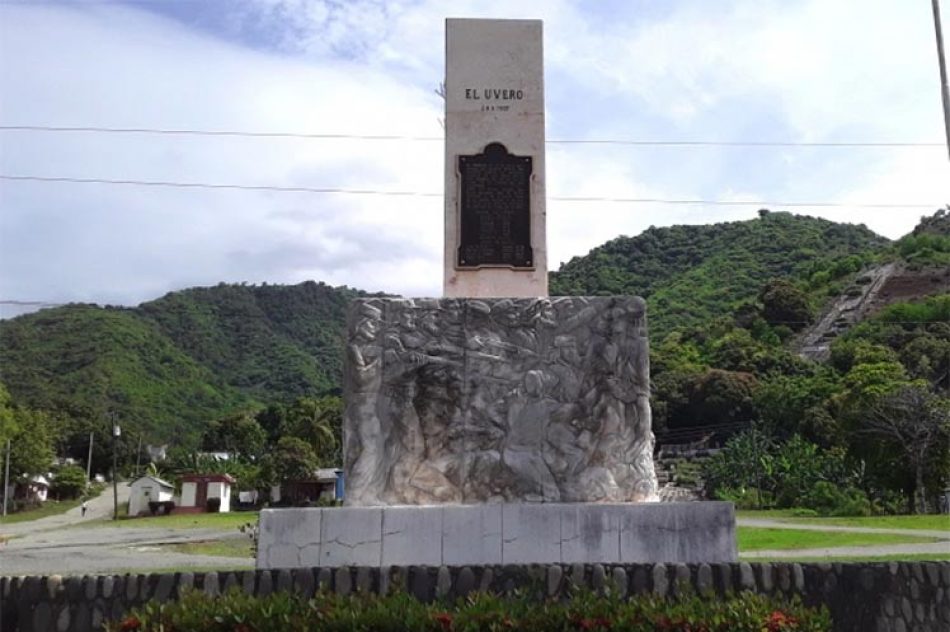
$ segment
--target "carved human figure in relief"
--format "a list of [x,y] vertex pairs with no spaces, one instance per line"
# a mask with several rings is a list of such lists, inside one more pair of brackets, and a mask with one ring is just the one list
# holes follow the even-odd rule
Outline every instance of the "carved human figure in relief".
[[513,474],[511,486],[514,497],[528,500],[553,502],[560,500],[560,492],[555,479],[541,453],[541,447],[548,421],[560,404],[544,392],[545,377],[542,371],[532,370],[525,373],[523,386],[512,399],[508,409],[509,427],[503,442],[502,461]]
[[581,421],[585,411],[582,382],[583,360],[578,352],[576,338],[571,335],[559,335],[554,340],[554,345],[546,370],[552,381],[551,393],[560,404],[550,418],[542,447],[542,453],[546,463],[558,481],[562,500],[568,501],[583,496],[582,491],[577,488],[577,476],[583,469],[590,456],[592,445],[592,433]]
[[384,448],[386,436],[377,411],[377,402],[382,383],[382,350],[378,340],[382,310],[368,303],[362,303],[359,308],[360,318],[347,345],[349,382],[352,386],[346,415],[348,434],[346,443],[347,461],[353,464],[348,473],[348,484],[350,500],[356,504],[379,504],[378,494],[382,489],[385,476]]
[[390,503],[402,501],[409,480],[424,457],[424,439],[414,398],[418,392],[415,370],[426,362],[423,349],[427,338],[417,330],[415,319],[416,311],[411,303],[399,312],[398,322],[384,335],[384,349],[385,385],[383,391],[382,409],[389,420],[391,427],[385,451],[385,460],[390,470],[383,499]]
[[[606,383],[607,388],[598,404],[598,411],[604,421],[597,448],[598,459],[614,464],[611,474],[621,490],[622,500],[655,500],[655,476],[652,463],[652,445],[653,439],[649,409],[649,388],[647,378],[648,367],[640,361],[646,358],[645,339],[637,322],[641,316],[637,311],[613,307],[606,315],[607,340],[602,353],[609,371]],[[648,458],[649,468],[644,467]]]

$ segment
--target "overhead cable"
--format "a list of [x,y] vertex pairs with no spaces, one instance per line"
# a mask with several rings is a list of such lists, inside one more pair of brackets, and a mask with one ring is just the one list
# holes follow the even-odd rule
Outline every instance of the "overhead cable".
[[[375,134],[277,132],[161,128],[127,127],[22,125],[0,125],[0,131],[21,131],[63,133],[98,133],[123,134],[180,135],[222,137],[277,138],[323,139],[332,140],[408,141],[441,142],[445,138],[441,136],[431,136]],[[793,141],[740,141],[694,140],[614,139],[548,139],[547,144],[567,144],[574,145],[585,144],[610,145],[655,146],[790,147],[942,147],[944,143],[934,142],[847,141],[815,142]]]
[[[348,189],[333,187],[284,186],[229,183],[217,183],[70,177],[0,174],[0,180],[57,183],[96,184],[155,187],[285,192],[292,193],[364,195],[402,197],[442,197],[443,193],[394,190],[364,189]],[[939,203],[928,204],[910,203],[830,202],[746,200],[673,199],[646,197],[551,196],[547,196],[548,200],[566,202],[625,203],[646,203],[670,205],[749,206],[758,207],[772,207],[875,208],[887,209],[912,208],[933,209],[941,207]]]

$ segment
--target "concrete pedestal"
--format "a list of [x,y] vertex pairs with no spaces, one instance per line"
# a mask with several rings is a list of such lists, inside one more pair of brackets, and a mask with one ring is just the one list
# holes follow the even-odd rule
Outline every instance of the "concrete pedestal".
[[578,563],[714,563],[737,561],[734,506],[727,502],[689,502],[679,503],[598,504],[590,503],[563,504],[547,503],[275,509],[261,511],[257,567],[261,569],[311,567],[423,565],[430,566]]

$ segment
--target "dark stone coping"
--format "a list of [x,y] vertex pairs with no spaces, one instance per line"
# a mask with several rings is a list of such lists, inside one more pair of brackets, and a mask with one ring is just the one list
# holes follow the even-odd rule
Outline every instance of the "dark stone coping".
[[778,595],[799,595],[808,606],[827,605],[832,614],[835,632],[890,630],[940,631],[950,629],[950,561],[935,562],[843,563],[762,563],[586,565],[529,565],[434,567],[421,566],[313,568],[129,575],[0,577],[0,631],[20,630],[26,632],[85,632],[101,628],[102,621],[120,618],[125,612],[150,600],[165,601],[176,599],[181,590],[190,587],[213,595],[229,589],[264,595],[274,591],[295,591],[307,597],[322,589],[346,594],[356,591],[380,593],[400,587],[422,600],[458,597],[477,590],[506,594],[518,588],[536,589],[538,596],[557,596],[578,585],[597,590],[610,586],[626,595],[647,594],[670,596],[691,590],[712,598],[743,590]]

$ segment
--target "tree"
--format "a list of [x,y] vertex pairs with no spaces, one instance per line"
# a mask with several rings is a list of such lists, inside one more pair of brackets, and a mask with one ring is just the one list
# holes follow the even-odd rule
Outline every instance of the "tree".
[[884,441],[899,457],[897,463],[904,462],[913,472],[914,487],[913,491],[914,507],[919,514],[927,511],[925,477],[928,464],[935,461],[944,464],[943,469],[946,475],[948,444],[950,437],[950,399],[938,397],[922,385],[911,384],[904,386],[881,398],[875,405],[871,406],[858,433]]
[[273,451],[264,457],[261,467],[260,479],[262,483],[277,484],[288,480],[301,479],[305,480],[311,478],[318,466],[318,459],[311,447],[304,441],[295,437],[286,436],[281,438]]
[[820,369],[809,375],[774,375],[761,384],[754,395],[756,409],[767,428],[778,437],[786,437],[796,433],[802,433],[807,438],[826,445],[830,437],[824,432],[819,432],[814,425],[815,417],[820,415],[819,411],[826,410],[826,403],[837,392],[840,387],[833,371]]
[[806,294],[789,281],[785,279],[772,279],[760,290],[759,299],[763,306],[763,316],[770,325],[785,325],[796,331],[803,329],[813,319],[813,312]]
[[711,369],[696,377],[689,386],[689,402],[690,418],[695,425],[715,425],[750,421],[756,417],[753,399],[758,382],[755,376],[750,373]]
[[11,435],[11,477],[25,475],[30,476],[48,472],[54,458],[53,444],[50,419],[44,412],[15,407],[13,417],[17,430]]
[[12,439],[14,435],[19,432],[19,427],[16,422],[15,417],[15,413],[9,393],[3,383],[0,383],[0,447],[5,449],[7,441]]
[[286,415],[281,426],[282,435],[296,437],[303,440],[310,446],[320,462],[329,465],[339,464],[338,448],[341,442],[341,436],[343,405],[341,398],[333,396],[325,396],[320,398],[300,398],[286,409]]
[[254,460],[263,453],[267,438],[266,433],[255,418],[254,413],[246,411],[216,421],[211,424],[203,435],[202,442],[204,449],[213,451],[220,450],[226,451],[235,458]]
[[68,465],[61,468],[56,472],[52,482],[52,491],[54,495],[60,499],[69,499],[79,497],[85,489],[86,485],[86,478],[85,471],[81,467],[74,465]]

